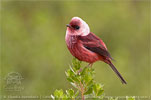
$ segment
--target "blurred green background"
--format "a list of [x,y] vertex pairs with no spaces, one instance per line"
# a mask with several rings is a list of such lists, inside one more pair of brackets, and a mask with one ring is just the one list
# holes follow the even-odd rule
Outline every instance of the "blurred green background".
[[[96,72],[95,80],[103,84],[106,96],[124,96],[128,95],[143,96],[149,96],[150,84],[150,75],[149,52],[150,35],[149,30],[150,26],[150,11],[149,7],[150,5],[149,1],[139,1],[131,0],[125,1],[121,0],[115,1],[107,1],[103,0],[91,1],[69,1],[71,0],[63,1],[55,0],[49,1],[15,1],[2,1],[1,4],[1,71],[1,91],[2,95],[48,95],[52,94],[55,89],[59,89],[63,88],[64,90],[70,88],[71,86],[66,79],[65,72],[69,67],[73,58],[69,52],[66,46],[65,41],[66,24],[68,24],[72,17],[79,16],[89,24],[91,31],[101,38],[106,44],[112,56],[116,61],[113,62],[128,84],[123,86],[115,74],[109,67],[108,65],[102,62],[96,62],[93,66]],[[11,72],[17,72],[21,74],[24,79],[22,81],[23,90],[19,92],[13,91],[5,91],[6,80],[4,78]],[[87,65],[84,62],[83,65]]]

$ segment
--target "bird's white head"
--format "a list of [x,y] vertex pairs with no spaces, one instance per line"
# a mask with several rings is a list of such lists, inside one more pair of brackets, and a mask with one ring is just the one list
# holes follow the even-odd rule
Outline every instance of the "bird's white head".
[[74,35],[78,35],[85,36],[89,34],[90,33],[90,29],[87,23],[80,18],[78,17],[73,17],[70,22],[68,25],[67,23],[67,27],[66,34]]

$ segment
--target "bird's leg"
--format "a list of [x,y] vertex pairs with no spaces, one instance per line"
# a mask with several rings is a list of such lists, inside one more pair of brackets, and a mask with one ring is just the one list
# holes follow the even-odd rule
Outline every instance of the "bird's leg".
[[90,66],[90,62],[86,67],[88,68]]
[[93,63],[91,63],[90,66],[92,68]]
[[93,63],[89,63],[86,67],[88,68],[90,66],[92,68]]

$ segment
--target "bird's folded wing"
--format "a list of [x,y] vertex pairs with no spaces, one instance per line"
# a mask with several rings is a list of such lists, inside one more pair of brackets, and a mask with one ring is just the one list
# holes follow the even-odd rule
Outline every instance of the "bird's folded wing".
[[112,59],[112,58],[109,52],[108,52],[106,47],[102,40],[97,37],[97,36],[92,33],[88,34],[90,35],[84,36],[79,36],[79,39],[80,41],[86,49],[87,49],[98,54],[98,55],[103,56],[106,58],[106,57]]

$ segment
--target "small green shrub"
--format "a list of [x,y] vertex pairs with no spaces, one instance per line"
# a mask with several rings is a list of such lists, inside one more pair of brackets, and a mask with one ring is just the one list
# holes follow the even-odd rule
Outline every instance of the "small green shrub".
[[[52,95],[51,96],[53,100],[83,100],[87,99],[92,100],[103,100],[104,96],[105,96],[104,94],[103,85],[98,83],[94,80],[94,76],[95,72],[93,68],[88,66],[83,67],[81,66],[81,62],[74,58],[72,61],[72,66],[70,66],[70,68],[65,72],[67,79],[70,83],[75,89],[76,91],[72,90],[74,89],[68,89],[65,93],[62,89],[58,90],[55,90],[54,94]],[[118,98],[108,98],[108,100],[118,100]],[[134,100],[134,98],[131,98],[127,97],[126,100]]]

